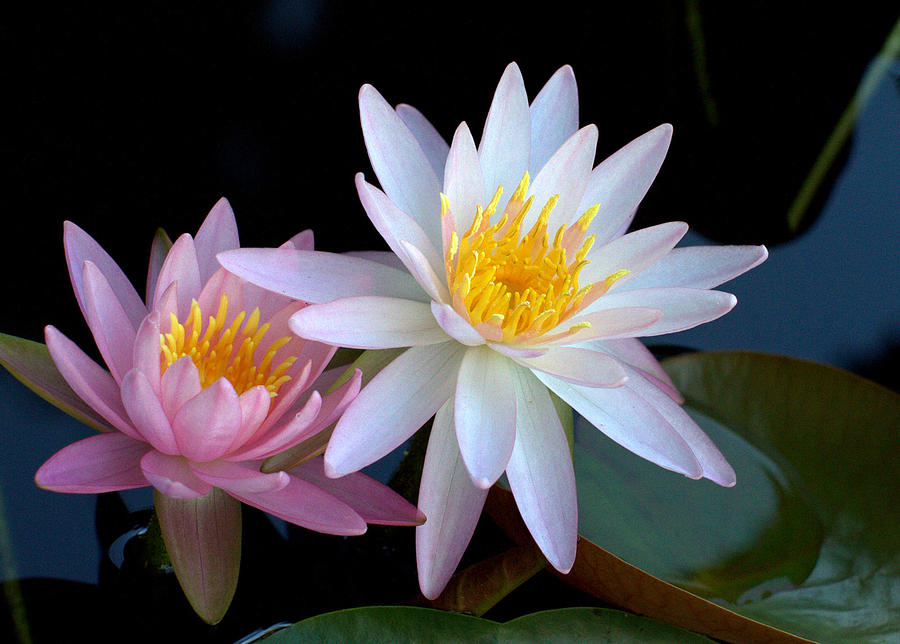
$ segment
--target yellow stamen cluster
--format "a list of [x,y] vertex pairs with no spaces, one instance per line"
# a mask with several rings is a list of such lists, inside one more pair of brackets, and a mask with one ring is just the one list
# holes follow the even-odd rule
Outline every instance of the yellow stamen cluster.
[[[455,231],[451,233],[445,256],[445,266],[454,308],[463,315],[487,337],[496,341],[523,340],[540,336],[577,311],[587,295],[595,288],[606,290],[620,276],[618,272],[603,282],[579,287],[578,274],[588,262],[585,258],[594,243],[594,236],[584,237],[599,208],[599,204],[591,207],[569,227],[560,226],[550,242],[548,222],[559,196],[549,199],[534,224],[525,234],[521,234],[522,223],[533,202],[533,196],[525,200],[530,178],[526,172],[500,219],[491,226],[490,219],[495,214],[503,189],[499,187],[486,207],[477,206],[474,219],[468,230],[459,237]],[[444,215],[451,205],[442,194]],[[567,250],[575,256],[569,261]]]
[[228,310],[228,297],[223,293],[216,315],[210,316],[204,330],[202,324],[202,312],[196,300],[192,301],[190,311],[183,325],[174,313],[170,314],[171,328],[170,333],[160,333],[162,373],[180,357],[190,356],[199,372],[202,387],[206,387],[222,377],[226,377],[239,395],[256,385],[264,385],[273,399],[281,386],[291,378],[286,373],[295,361],[296,357],[288,357],[272,370],[272,362],[277,352],[292,339],[288,336],[280,338],[271,344],[258,364],[254,363],[254,354],[269,328],[269,323],[259,325],[260,313],[258,307],[248,316],[244,310],[237,314],[229,326],[225,326]]

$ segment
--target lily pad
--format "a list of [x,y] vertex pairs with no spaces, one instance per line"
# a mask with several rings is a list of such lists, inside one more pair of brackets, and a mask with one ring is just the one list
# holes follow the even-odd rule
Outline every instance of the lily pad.
[[503,624],[481,618],[431,609],[410,607],[367,607],[327,613],[297,623],[266,638],[266,644],[283,644],[323,642],[427,642],[445,643],[458,642],[503,643],[526,642],[568,643],[599,642],[621,643],[636,642],[710,642],[706,638],[656,621],[609,609],[585,608],[550,610],[524,616]]
[[[900,395],[842,370],[791,358],[744,352],[686,354],[666,361],[665,367],[686,399],[686,408],[732,462],[739,477],[735,489],[722,489],[706,481],[691,481],[663,470],[616,446],[582,420],[576,422],[576,474],[578,478],[581,542],[578,562],[569,580],[583,589],[626,607],[696,628],[696,610],[707,611],[703,619],[712,625],[727,618],[731,624],[726,631],[704,631],[735,642],[753,639],[736,629],[735,614],[818,641],[897,641],[900,632],[900,528],[895,492],[900,486],[900,470],[890,464],[900,449]],[[658,578],[654,593],[671,596],[654,610],[652,602],[634,602],[627,588],[610,590],[608,582],[590,577],[612,556]],[[695,606],[682,612],[672,608],[672,601]],[[654,586],[642,577],[643,593]],[[681,594],[685,589],[694,594],[694,601]]]

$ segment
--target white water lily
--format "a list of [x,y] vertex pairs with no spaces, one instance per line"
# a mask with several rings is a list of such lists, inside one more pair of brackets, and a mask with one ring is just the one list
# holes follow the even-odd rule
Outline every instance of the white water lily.
[[679,406],[680,397],[663,369],[636,337],[674,333],[720,317],[736,304],[735,296],[711,289],[762,262],[768,254],[761,245],[673,249],[689,227],[679,221],[623,234],[663,162],[673,129],[664,124],[641,136],[592,169],[598,132],[592,124],[578,130],[577,91],[571,67],[560,68],[529,106],[520,71],[513,62],[501,77],[477,148],[465,122],[457,128],[450,147],[419,112],[405,104],[393,109],[371,85],[360,90],[361,121],[367,149],[382,190],[357,177],[356,186],[367,214],[393,252],[351,256],[282,249],[242,249],[219,255],[227,270],[265,288],[313,303],[292,316],[289,328],[304,338],[361,349],[410,347],[373,378],[339,420],[324,457],[327,474],[335,478],[361,469],[399,446],[434,415],[419,495],[419,507],[428,520],[416,530],[419,584],[426,597],[437,597],[452,575],[472,535],[489,487],[505,472],[524,521],[549,562],[562,573],[573,567],[578,536],[575,479],[569,446],[548,391],[552,391],[618,444],[670,470],[727,486],[735,484],[735,473],[712,442]]

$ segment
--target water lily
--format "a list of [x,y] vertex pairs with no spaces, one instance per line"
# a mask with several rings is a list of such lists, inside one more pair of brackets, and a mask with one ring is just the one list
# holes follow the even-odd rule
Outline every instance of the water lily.
[[560,68],[530,105],[518,66],[510,64],[497,87],[477,148],[465,122],[458,127],[449,146],[419,112],[405,104],[393,109],[372,86],[363,86],[359,99],[364,138],[381,190],[357,176],[356,186],[365,211],[393,252],[354,257],[290,249],[244,249],[219,255],[224,267],[260,286],[314,303],[291,316],[290,328],[301,337],[358,348],[410,347],[370,381],[340,419],[325,454],[325,471],[334,478],[350,474],[395,449],[434,414],[418,501],[428,521],[416,529],[420,590],[431,599],[441,592],[469,542],[489,488],[505,472],[523,519],[549,562],[562,573],[573,566],[577,536],[575,479],[569,445],[549,392],[553,392],[618,444],[670,470],[730,487],[736,474],[716,447],[679,406],[680,396],[659,364],[637,338],[684,330],[719,317],[736,305],[735,296],[711,289],[765,260],[765,247],[740,246],[673,249],[688,229],[678,221],[624,234],[669,149],[672,127],[664,124],[644,134],[593,168],[598,129],[591,124],[578,130],[577,91],[571,67]]
[[[366,523],[418,525],[422,514],[393,491],[361,473],[338,481],[325,477],[321,456],[287,471],[260,472],[261,461],[317,434],[335,421],[359,391],[360,372],[325,395],[341,370],[324,371],[336,347],[295,337],[288,330],[289,317],[306,306],[301,302],[265,291],[226,272],[215,260],[216,253],[239,247],[236,223],[227,200],[217,202],[195,237],[183,234],[166,253],[164,236],[156,236],[148,277],[146,304],[116,264],[95,240],[74,224],[65,223],[64,248],[75,295],[109,371],[105,370],[52,325],[46,328],[45,339],[52,359],[71,391],[61,395],[103,432],[62,448],[37,471],[36,482],[43,488],[63,492],[98,493],[153,485],[159,522],[177,574],[195,610],[210,623],[222,618],[235,589],[240,552],[240,500],[299,526],[330,534],[357,535],[366,531]],[[30,384],[52,398],[61,396],[59,383],[32,370]],[[281,248],[311,250],[313,237],[308,230],[291,239]]]

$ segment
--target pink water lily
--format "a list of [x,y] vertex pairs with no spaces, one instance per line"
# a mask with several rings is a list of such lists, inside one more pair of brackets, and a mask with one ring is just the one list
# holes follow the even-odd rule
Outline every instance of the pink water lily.
[[736,304],[735,296],[711,289],[762,262],[768,253],[761,245],[673,249],[688,229],[686,223],[674,222],[624,234],[665,158],[673,128],[663,124],[633,141],[594,168],[597,127],[578,128],[577,88],[571,67],[561,67],[529,105],[520,70],[511,63],[500,80],[477,148],[466,123],[460,124],[449,146],[419,112],[406,104],[392,108],[372,86],[363,86],[359,97],[363,135],[381,191],[357,175],[356,186],[367,215],[393,251],[363,258],[289,249],[247,249],[220,254],[221,264],[245,279],[276,292],[316,303],[292,315],[289,327],[301,337],[358,348],[410,347],[373,378],[339,420],[324,458],[328,476],[344,477],[396,448],[434,415],[419,495],[419,506],[429,520],[417,529],[417,559],[421,591],[430,599],[441,593],[470,539],[490,486],[505,472],[523,519],[549,562],[564,573],[574,564],[577,535],[575,479],[569,445],[551,397],[553,392],[618,444],[670,470],[730,487],[736,475],[718,449],[679,406],[680,396],[659,364],[637,338],[684,330],[722,316]]
[[[366,531],[366,522],[413,526],[425,520],[415,507],[383,485],[362,474],[336,481],[325,477],[321,456],[288,471],[261,472],[261,461],[310,438],[334,422],[360,390],[359,371],[339,386],[331,387],[341,370],[324,371],[336,347],[299,338],[288,332],[289,317],[306,306],[301,302],[265,291],[227,272],[214,260],[217,253],[239,247],[237,227],[229,203],[223,199],[214,206],[195,237],[183,234],[166,253],[164,236],[157,236],[149,269],[146,305],[114,261],[91,237],[71,222],[65,224],[64,246],[75,295],[109,371],[96,363],[57,329],[48,325],[45,335],[50,355],[69,388],[87,405],[92,423],[104,432],[64,447],[39,468],[35,478],[39,486],[60,492],[97,493],[153,485],[163,533],[179,577],[196,610],[209,622],[222,618],[234,589],[213,589],[216,598],[208,595],[217,546],[234,553],[229,541],[240,543],[240,514],[227,506],[239,500],[300,526],[329,534],[358,535]],[[216,523],[206,542],[186,546],[183,539],[209,527],[185,524],[208,510],[207,520]],[[282,248],[312,250],[312,234],[307,230],[288,241]],[[40,376],[31,381],[40,388]]]

